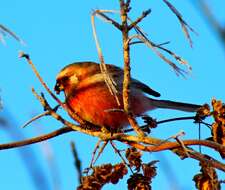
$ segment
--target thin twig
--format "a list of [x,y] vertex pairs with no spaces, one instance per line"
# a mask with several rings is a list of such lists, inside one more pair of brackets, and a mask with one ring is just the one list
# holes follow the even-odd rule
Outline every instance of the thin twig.
[[98,153],[98,155],[97,155],[95,160],[93,162],[93,166],[95,164],[100,156],[103,152],[108,143],[108,141],[104,141],[104,142]]
[[[184,134],[182,131],[180,132],[165,139],[160,142],[158,143],[160,144],[156,144],[158,145],[154,147],[156,148],[157,150],[159,146],[163,145],[168,142],[170,142],[171,139],[175,139],[180,136]],[[182,146],[184,144],[181,145],[179,141],[178,143]],[[154,153],[154,150],[153,151]]]
[[[192,69],[192,67],[188,64],[189,63],[180,56],[168,49],[163,47],[162,46],[169,43],[170,42],[166,42],[161,44],[156,44],[151,41],[148,39],[146,34],[144,34],[144,33],[140,27],[136,26],[134,27],[138,34],[142,36],[142,40],[133,42],[130,40],[129,44],[132,45],[140,43],[145,44],[152,49],[152,47],[154,47],[164,51],[169,54],[178,62],[183,65],[186,65],[188,69],[188,71],[191,71]],[[176,65],[169,60],[164,58],[163,59],[163,55],[158,52],[155,51],[155,54],[156,52],[158,56],[166,62],[169,63],[174,69],[174,65]],[[135,38],[135,34],[133,37]],[[188,72],[184,72],[185,74]],[[156,48],[155,50],[157,50]]]
[[[196,122],[195,119],[196,121],[196,116],[186,116],[184,117],[177,117],[163,120],[159,121],[156,121],[155,124],[157,125],[170,122],[185,120],[194,120],[192,121]],[[126,129],[122,132],[126,133],[134,131],[133,129]],[[145,125],[140,127],[142,129],[146,129],[147,126]],[[206,123],[201,121],[199,122],[202,123],[206,125]],[[149,124],[148,123],[148,122],[145,121],[145,123]]]
[[81,160],[79,158],[78,153],[76,149],[75,144],[74,142],[71,142],[71,148],[74,159],[74,163],[76,170],[78,174],[78,179],[79,183],[81,183],[82,173],[81,164]]
[[[88,168],[86,168],[84,173],[88,174],[91,168],[92,170],[94,166],[94,165],[97,161],[100,156],[104,150],[106,146],[108,143],[108,141],[104,141],[104,143],[102,147],[101,148],[100,147],[100,143],[103,141],[99,140],[98,140],[97,144],[96,144],[93,152],[92,153],[92,158],[90,164]],[[96,159],[95,157],[96,153],[99,148],[100,148],[100,149],[98,152],[98,156],[97,154]]]
[[104,21],[109,23],[115,26],[117,29],[121,30],[121,25],[103,13],[118,13],[118,11],[108,10],[96,10],[95,9],[94,14],[96,14],[96,16],[100,16],[99,17],[104,19]]
[[203,124],[209,128],[211,131],[212,127],[212,124],[207,123],[203,121],[198,122],[201,124]]
[[155,44],[153,43],[152,42],[153,46],[157,47],[157,48],[162,50],[168,53],[169,54],[177,61],[181,64],[184,65],[186,65],[188,69],[189,72],[190,70],[191,72],[192,68],[188,63],[188,62],[181,57],[176,54],[170,50],[163,47]]
[[184,77],[185,79],[185,75],[188,73],[186,71],[178,67],[177,65],[167,58],[161,53],[156,49],[158,48],[154,46],[151,41],[142,35],[134,35],[130,37],[128,43],[133,39],[135,39],[135,38],[140,40],[144,43],[158,55],[158,56],[172,67],[177,75],[180,75]]
[[32,69],[36,76],[39,80],[40,82],[47,91],[58,104],[64,108],[65,107],[64,105],[55,95],[49,88],[40,75],[33,63],[32,60],[31,60],[29,55],[24,53],[25,52],[20,52],[19,55],[20,58],[25,58],[29,64],[30,66],[31,64]]
[[[134,28],[137,33],[137,35],[140,35],[142,39],[139,40],[144,43],[149,47],[152,49],[152,47],[154,47],[162,50],[168,53],[175,58],[178,62],[187,66],[189,71],[191,71],[191,67],[188,63],[188,62],[183,59],[179,56],[177,55],[173,52],[163,47],[161,46],[163,45],[158,45],[154,43],[149,40],[146,33],[137,25],[135,25]],[[166,62],[170,64],[175,70],[176,72],[176,68],[177,66],[169,60],[164,57],[160,52],[156,52],[157,49],[153,49],[157,54],[160,58],[161,58]],[[131,22],[133,21],[129,18],[127,19]],[[177,70],[182,70],[179,68],[177,68]],[[129,42],[129,44],[132,44],[132,42]],[[185,71],[181,71],[183,72],[186,74],[188,74],[184,72]],[[176,74],[180,74],[182,73],[178,73]],[[136,36],[135,34],[134,36]],[[131,36],[130,38],[132,38]]]
[[127,12],[129,12],[129,8],[130,6],[131,0],[127,0],[127,3],[126,1],[125,5],[127,9]]
[[20,127],[23,128],[24,128],[31,124],[33,122],[45,116],[49,115],[49,113],[51,112],[47,111],[46,112],[39,114],[35,116],[28,121],[24,124]]
[[[6,27],[0,24],[0,34],[2,31],[3,34],[7,33],[8,34],[11,36],[23,45],[25,45],[25,42],[13,32]],[[4,40],[3,37],[2,40]],[[4,32],[6,33],[3,33]]]
[[160,124],[170,122],[184,120],[195,120],[196,116],[188,116],[186,117],[179,117],[167,119],[159,121],[155,122],[158,124]]
[[124,113],[124,110],[122,109],[118,109],[112,108],[114,109],[108,109],[103,111],[106,112],[115,112]]
[[[48,167],[50,172],[50,177],[52,178],[52,182],[53,188],[55,190],[60,190],[61,186],[61,179],[59,173],[58,166],[56,162],[56,160],[54,156],[53,147],[51,147],[50,143],[46,141],[43,141],[40,145],[41,151],[43,152],[43,156],[44,156],[47,162]],[[38,132],[39,131],[40,133],[40,128],[36,128]],[[39,182],[40,184],[40,179]]]
[[55,95],[49,88],[40,75],[32,61],[29,56],[30,55],[23,53],[25,52],[20,52],[19,57],[24,58],[26,59],[29,64],[30,66],[31,64],[32,69],[36,76],[39,80],[42,85],[55,101],[65,110],[69,113],[69,115],[73,116],[72,118],[74,119],[81,124],[82,124],[86,123],[72,110],[67,106],[65,105],[67,104],[63,104],[60,99],[58,99]]
[[95,15],[100,13],[109,12],[109,10],[97,10],[93,12],[91,18],[92,27],[93,35],[94,37],[97,50],[99,59],[100,61],[100,69],[104,77],[105,81],[106,84],[110,92],[115,98],[117,102],[118,106],[119,105],[121,104],[118,98],[117,94],[118,92],[116,88],[116,84],[112,77],[111,76],[108,72],[104,59],[102,51],[100,45],[97,35],[95,23]]
[[[155,44],[155,47],[161,47],[165,45],[170,43],[170,41],[167,41],[159,44]],[[144,42],[140,41],[134,41],[129,43],[130,45],[139,44],[144,44]]]
[[151,13],[151,9],[147,9],[149,10],[144,11],[140,17],[138,18],[128,26],[128,30],[131,30],[133,28],[139,23],[146,17]]
[[196,2],[200,5],[197,7],[199,12],[199,9],[203,14],[208,22],[211,26],[219,35],[223,43],[224,46],[225,44],[225,29],[219,22],[216,18],[215,16],[210,9],[209,5],[207,5],[207,3],[203,0],[199,0]]
[[[200,141],[201,137],[201,123],[199,121],[198,126],[198,138]],[[199,152],[202,153],[201,146],[200,144],[199,147]]]
[[185,134],[182,130],[181,132],[174,137],[174,138],[181,146],[183,150],[187,157],[191,157],[190,156],[188,152],[188,150],[185,146],[182,140],[181,141],[179,137],[185,135]]
[[126,161],[123,157],[119,150],[117,148],[114,142],[112,141],[110,141],[110,143],[115,152],[116,153],[117,153],[125,165],[129,167],[130,170],[133,174],[133,171],[131,167]]
[[[35,116],[28,121],[20,127],[23,128],[25,128],[26,127],[33,122],[45,116],[49,116],[50,115],[50,111],[45,111],[45,112]],[[52,109],[56,112],[59,107],[59,105],[54,108]],[[33,88],[32,91],[33,93]]]
[[[89,168],[93,168],[93,165],[96,153],[100,146],[101,140],[98,140],[98,141],[95,146],[94,151],[92,153],[92,157]],[[88,169],[87,174],[89,171]]]
[[187,38],[191,47],[193,47],[193,43],[189,33],[188,29],[192,32],[196,34],[197,34],[192,27],[191,28],[183,18],[179,11],[168,1],[167,0],[163,0],[164,2],[174,14],[175,14],[179,21],[181,25],[181,26],[186,38]]

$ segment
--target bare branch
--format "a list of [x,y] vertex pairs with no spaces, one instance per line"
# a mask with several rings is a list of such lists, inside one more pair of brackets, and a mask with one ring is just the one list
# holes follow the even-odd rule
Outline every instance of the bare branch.
[[[111,94],[114,95],[114,96],[116,100],[118,105],[122,104],[119,101],[117,94],[118,92],[116,88],[116,84],[112,77],[109,74],[107,70],[107,68],[104,59],[103,54],[101,48],[99,44],[99,41],[97,35],[95,24],[95,15],[100,13],[102,11],[100,10],[96,10],[96,11],[92,13],[91,19],[93,34],[95,41],[98,54],[98,55],[100,62],[100,68],[105,80],[105,82]],[[103,12],[106,12],[106,10],[104,11],[103,9]],[[109,12],[108,10],[107,12]]]
[[69,127],[64,127],[62,128],[61,128],[48,134],[39,136],[25,140],[11,143],[4,144],[0,144],[0,150],[4,150],[14,148],[20,147],[28,145],[33,144],[50,139],[63,134],[66,133],[73,131],[75,131]]
[[133,173],[133,171],[131,167],[126,161],[123,157],[119,150],[117,148],[114,142],[112,141],[110,141],[110,143],[116,154],[117,152],[118,155],[121,159],[124,164],[129,168],[132,173]]
[[185,146],[182,140],[181,141],[179,137],[185,135],[184,131],[181,132],[173,138],[177,139],[176,140],[181,146],[184,151],[184,152],[188,158],[189,156],[190,158],[189,152],[188,154],[188,150]]
[[96,157],[96,158],[93,162],[93,166],[95,164],[100,156],[103,152],[108,143],[108,141],[104,141],[102,147],[101,146],[97,156]]
[[[24,146],[29,144],[33,144],[39,142],[55,137],[62,134],[76,130],[89,135],[94,136],[106,141],[109,140],[117,140],[126,144],[128,144],[137,148],[144,151],[152,152],[156,152],[166,150],[172,150],[178,148],[180,148],[180,144],[176,142],[166,142],[156,138],[148,137],[141,137],[131,136],[121,133],[117,133],[112,135],[111,133],[91,131],[92,130],[85,129],[81,126],[77,126],[66,122],[65,120],[64,123],[66,123],[71,126],[65,127],[48,134],[17,142],[5,144],[1,144],[0,146],[0,150],[18,147]],[[216,151],[224,153],[225,151],[225,147],[217,143],[211,141],[205,140],[183,140],[183,144],[186,146],[196,145],[200,145],[208,147],[216,150]],[[221,169],[219,170],[225,171],[225,165],[217,161],[217,165],[216,168]],[[194,155],[189,152],[189,154],[191,154],[191,157],[198,160],[203,157],[200,153],[200,155],[194,156]],[[139,143],[142,143],[148,145],[154,145],[152,146],[145,146]]]
[[185,35],[188,40],[191,47],[193,46],[193,43],[189,33],[188,29],[192,32],[196,34],[197,34],[192,27],[191,28],[183,18],[179,11],[168,1],[167,0],[163,0],[164,2],[176,16],[178,19],[181,25],[183,31]]
[[37,70],[32,61],[33,60],[31,60],[29,55],[24,53],[25,52],[20,52],[19,55],[20,58],[25,58],[29,64],[30,66],[31,64],[32,69],[36,76],[39,80],[40,82],[47,91],[51,96],[60,106],[65,107],[64,105],[55,95],[50,89],[44,81]]
[[119,13],[118,11],[108,10],[96,10],[92,13],[95,15],[100,17],[100,18],[104,19],[104,21],[109,23],[116,27],[118,30],[121,30],[121,25],[103,13]]
[[[194,159],[199,161],[203,161],[209,163],[209,165],[220,170],[225,172],[225,164],[222,163],[212,158],[208,159],[208,155],[207,157],[203,155],[202,154],[195,151],[189,151],[189,153],[190,157]],[[151,152],[151,148],[147,146],[147,147],[139,143],[135,142],[124,142],[140,150]]]
[[129,37],[129,33],[128,22],[127,24],[128,18],[127,14],[129,10],[129,8],[128,7],[130,2],[127,2],[127,4],[124,4],[124,1],[120,1],[120,12],[122,24],[122,28],[123,46],[123,51],[124,67],[124,71],[123,90],[123,98],[124,110],[126,113],[128,117],[128,120],[130,124],[138,135],[141,136],[145,136],[144,132],[140,129],[131,111],[130,106],[130,102],[129,98],[130,94],[130,81],[131,77],[130,70],[131,70],[130,65],[130,56]]
[[24,124],[20,127],[23,128],[24,128],[31,124],[33,122],[45,116],[49,115],[49,111],[47,111],[45,112],[35,116],[28,121]]
[[177,75],[179,76],[180,75],[184,77],[185,79],[185,74],[186,74],[188,73],[184,70],[178,67],[177,65],[167,58],[161,53],[156,49],[158,48],[154,46],[151,42],[152,41],[150,41],[141,35],[134,35],[130,37],[128,43],[133,39],[137,38],[138,39],[142,41],[144,43],[150,48],[162,59],[172,67]]
[[147,9],[149,10],[144,11],[140,17],[138,18],[128,26],[128,30],[131,30],[133,28],[139,23],[146,17],[151,13],[151,9]]
[[80,184],[81,182],[82,174],[81,163],[80,158],[79,160],[77,149],[76,151],[75,143],[73,142],[71,142],[71,148],[74,159],[74,163],[76,170],[78,174],[78,180]]
[[5,35],[8,34],[13,37],[13,38],[19,42],[23,45],[25,45],[25,42],[13,32],[4,26],[0,24],[0,42],[1,40],[4,44],[4,39],[5,38],[1,37],[1,34]]
[[225,48],[225,29],[223,25],[219,23],[219,22],[216,18],[216,16],[212,13],[212,9],[211,11],[210,8],[208,4],[203,0],[199,0],[195,2],[200,5],[197,7],[198,11],[200,10],[203,14],[203,15],[211,26],[219,35],[223,43],[223,44]]

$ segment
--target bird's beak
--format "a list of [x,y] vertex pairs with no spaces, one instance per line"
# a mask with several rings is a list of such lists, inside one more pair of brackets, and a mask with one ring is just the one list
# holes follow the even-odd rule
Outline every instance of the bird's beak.
[[60,94],[60,93],[63,89],[62,84],[61,86],[59,82],[56,82],[54,89],[56,93],[56,94]]

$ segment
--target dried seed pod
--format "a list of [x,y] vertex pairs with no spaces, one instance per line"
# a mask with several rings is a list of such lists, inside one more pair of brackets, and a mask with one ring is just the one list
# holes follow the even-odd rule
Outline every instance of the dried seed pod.
[[81,181],[81,185],[79,186],[78,186],[77,190],[90,190],[94,189],[97,190],[101,190],[102,186],[103,186],[100,182],[96,180],[94,176],[84,176],[86,177],[82,177]]
[[113,166],[110,164],[104,164],[106,165],[102,165],[94,168],[93,175],[97,181],[98,181],[103,184],[110,182],[111,174],[112,174],[112,170]]
[[128,186],[128,190],[151,190],[150,182],[147,177],[146,177],[139,173],[134,173],[136,174],[131,175],[129,179],[127,181]]
[[[225,145],[225,105],[220,101],[218,101],[214,99],[212,100],[213,112],[213,116],[215,121],[212,126],[212,133],[213,141],[214,141],[222,145]],[[224,159],[225,157],[225,152],[220,152],[221,155]]]
[[132,147],[130,149],[129,147],[126,151],[126,154],[125,155],[127,159],[128,160],[131,167],[135,166],[136,170],[139,171],[140,171],[141,163],[142,163],[141,156],[142,156],[141,152],[136,149],[137,148]]
[[221,188],[220,182],[218,181],[218,177],[216,172],[214,168],[209,166],[207,162],[202,162],[200,163],[201,169],[201,173],[197,174],[193,177],[193,181],[195,181],[195,185],[198,190],[220,190]]
[[142,169],[144,176],[148,178],[150,182],[151,180],[153,180],[151,179],[157,175],[156,168],[155,164],[159,161],[157,160],[154,161],[150,162],[147,164],[142,164]]
[[114,165],[113,170],[111,177],[111,183],[115,184],[118,183],[119,179],[122,179],[128,172],[128,170],[125,164],[123,163],[118,164]]

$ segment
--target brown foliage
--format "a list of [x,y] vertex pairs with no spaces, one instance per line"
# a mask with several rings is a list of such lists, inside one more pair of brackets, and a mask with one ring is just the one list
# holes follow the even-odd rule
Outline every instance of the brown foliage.
[[209,166],[207,163],[208,162],[201,162],[200,164],[201,168],[200,173],[195,175],[193,179],[195,181],[195,185],[198,190],[220,190],[221,188],[220,184],[218,180],[218,177],[214,168]]
[[88,176],[82,177],[81,184],[77,189],[80,190],[91,190],[93,189],[100,190],[105,184],[110,183],[116,184],[119,180],[123,178],[123,176],[127,174],[128,171],[126,165],[122,163],[120,163],[115,165],[107,164],[99,166],[93,168],[93,170],[92,174]]
[[131,175],[127,182],[128,184],[128,190],[151,190],[150,182],[147,177],[143,176],[143,174],[138,173],[134,173],[136,174]]
[[149,181],[154,177],[155,177],[157,173],[156,172],[156,168],[155,164],[159,161],[151,161],[153,162],[149,162],[148,164],[142,164],[142,168],[144,176],[149,179]]
[[141,163],[142,163],[141,158],[142,155],[141,152],[136,149],[137,148],[132,147],[130,148],[129,148],[126,150],[126,154],[125,155],[127,159],[128,160],[131,167],[135,166],[136,170],[139,171],[140,171]]
[[142,164],[142,173],[136,173],[132,174],[128,180],[127,181],[128,186],[128,190],[151,190],[151,184],[153,177],[155,177],[157,173],[156,172],[156,167],[154,166],[157,161],[153,161],[147,164]]
[[[225,145],[225,105],[220,101],[218,101],[214,99],[212,100],[213,112],[213,116],[215,121],[212,126],[212,132],[213,140],[218,143],[224,145]],[[225,156],[223,153],[222,157],[224,158]]]

